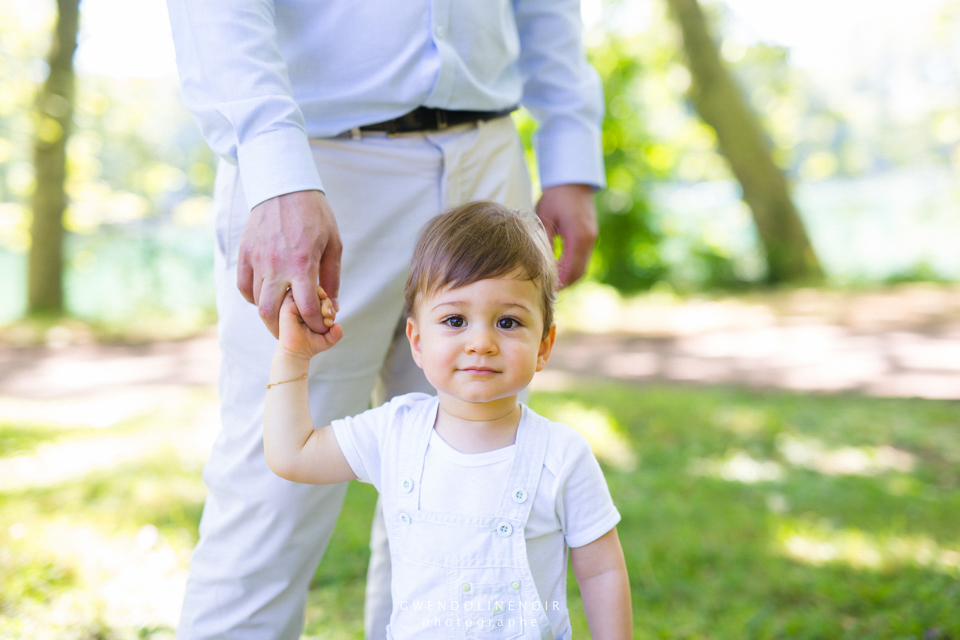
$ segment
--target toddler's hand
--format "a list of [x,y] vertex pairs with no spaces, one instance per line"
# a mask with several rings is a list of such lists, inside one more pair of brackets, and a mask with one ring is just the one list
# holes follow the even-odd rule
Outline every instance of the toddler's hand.
[[318,294],[321,300],[321,313],[325,325],[330,328],[328,332],[321,334],[314,333],[303,321],[298,310],[291,291],[287,292],[282,304],[279,315],[279,334],[280,348],[293,357],[309,359],[313,356],[330,348],[342,338],[343,333],[341,326],[335,323],[335,310],[332,302],[322,288],[318,287]]

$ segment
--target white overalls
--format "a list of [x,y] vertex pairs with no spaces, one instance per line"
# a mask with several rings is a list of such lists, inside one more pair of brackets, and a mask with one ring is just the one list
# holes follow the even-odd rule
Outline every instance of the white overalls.
[[524,531],[542,471],[549,436],[548,421],[524,407],[517,433],[515,453],[496,516],[478,517],[420,510],[419,499],[426,452],[436,417],[438,402],[421,403],[405,428],[389,429],[383,452],[382,498],[393,568],[392,587],[394,605],[387,637],[392,640],[427,639],[554,640],[528,561]]

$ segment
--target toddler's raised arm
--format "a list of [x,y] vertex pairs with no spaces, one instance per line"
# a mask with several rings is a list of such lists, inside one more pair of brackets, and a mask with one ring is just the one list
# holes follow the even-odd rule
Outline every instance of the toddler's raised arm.
[[345,458],[330,426],[315,430],[310,413],[307,380],[311,357],[332,347],[343,335],[341,327],[334,323],[335,310],[323,290],[318,287],[324,321],[331,329],[325,334],[316,334],[303,323],[290,291],[286,296],[281,307],[279,321],[279,344],[272,363],[264,414],[264,450],[268,466],[279,476],[291,481],[314,484],[334,484],[356,478]]
[[633,640],[632,606],[629,581],[622,549],[615,527],[598,539],[581,547],[571,548],[571,559],[574,572],[581,592],[582,600],[592,640]]

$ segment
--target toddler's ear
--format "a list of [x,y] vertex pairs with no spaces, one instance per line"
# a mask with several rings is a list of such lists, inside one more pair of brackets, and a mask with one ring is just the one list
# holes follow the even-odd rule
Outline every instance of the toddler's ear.
[[541,342],[537,362],[536,371],[538,372],[544,369],[549,359],[555,341],[556,333],[556,323],[550,325],[546,338],[545,336]]
[[406,327],[406,335],[410,344],[411,352],[413,358],[418,367],[423,368],[423,365],[421,359],[420,332],[415,319],[412,317],[408,317]]

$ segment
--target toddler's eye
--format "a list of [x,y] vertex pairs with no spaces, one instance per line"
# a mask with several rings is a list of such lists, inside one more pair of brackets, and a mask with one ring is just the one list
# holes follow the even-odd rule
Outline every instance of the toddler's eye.
[[443,323],[453,328],[462,328],[465,324],[465,319],[460,316],[449,316],[443,320]]
[[520,326],[520,324],[515,318],[507,317],[498,319],[497,324],[498,328],[503,329],[511,329]]

